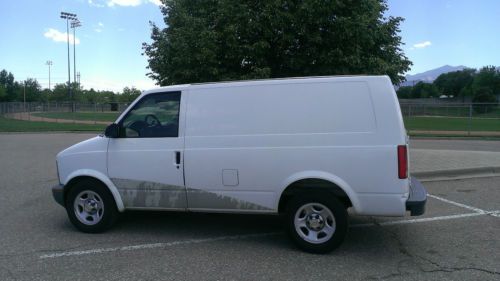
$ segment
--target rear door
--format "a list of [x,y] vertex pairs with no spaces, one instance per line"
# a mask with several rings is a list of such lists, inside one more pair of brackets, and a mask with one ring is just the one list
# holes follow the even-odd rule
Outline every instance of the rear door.
[[129,209],[171,209],[182,210],[186,209],[186,196],[184,184],[184,174],[182,162],[182,155],[184,148],[183,125],[184,121],[179,109],[183,108],[182,95],[180,91],[173,92],[162,92],[145,95],[120,121],[120,138],[110,139],[108,150],[108,175],[118,189],[123,200],[125,207]]

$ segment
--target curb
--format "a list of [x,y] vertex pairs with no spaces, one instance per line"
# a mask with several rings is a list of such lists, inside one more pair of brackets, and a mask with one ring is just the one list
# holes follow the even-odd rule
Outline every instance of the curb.
[[430,171],[414,172],[410,174],[423,181],[438,180],[442,180],[465,179],[470,178],[481,177],[500,176],[500,167],[496,166],[489,166],[491,167],[486,167],[468,168],[462,169],[444,170]]

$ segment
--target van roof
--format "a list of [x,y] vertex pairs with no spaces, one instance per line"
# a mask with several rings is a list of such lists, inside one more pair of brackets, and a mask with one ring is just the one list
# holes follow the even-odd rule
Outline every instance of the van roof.
[[156,87],[143,92],[146,94],[156,92],[160,90],[179,91],[192,87],[204,86],[223,85],[225,86],[237,84],[240,85],[246,85],[254,83],[262,84],[266,84],[266,82],[272,82],[272,84],[279,84],[280,82],[293,81],[304,81],[310,80],[340,78],[345,78],[349,81],[349,78],[357,78],[372,79],[376,77],[379,78],[383,77],[389,79],[388,75],[336,75],[334,76],[316,76],[296,77],[274,78],[243,80],[220,81],[218,82],[208,82],[174,85],[168,86]]

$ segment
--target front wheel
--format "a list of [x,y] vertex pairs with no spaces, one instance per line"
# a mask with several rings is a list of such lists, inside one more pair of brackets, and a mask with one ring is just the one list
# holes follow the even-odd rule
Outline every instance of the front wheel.
[[348,226],[347,212],[343,204],[336,198],[330,194],[321,192],[323,193],[301,194],[294,197],[288,205],[287,216],[287,222],[288,232],[292,239],[298,247],[308,252],[317,253],[327,253],[337,248],[343,241],[346,235]]
[[85,179],[76,183],[71,190],[70,190],[66,200],[66,209],[70,220],[74,226],[82,232],[93,233],[97,233],[102,232],[110,228],[115,221],[118,215],[114,199],[111,194],[103,184],[95,180]]

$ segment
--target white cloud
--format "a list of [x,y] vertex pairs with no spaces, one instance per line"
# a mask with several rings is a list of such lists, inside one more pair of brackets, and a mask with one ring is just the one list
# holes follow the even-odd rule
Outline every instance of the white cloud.
[[97,24],[101,27],[103,27],[105,25],[101,22],[100,22]]
[[109,0],[107,3],[108,6],[111,7],[116,5],[119,6],[132,6],[132,7],[140,5],[143,2],[140,0]]
[[423,41],[425,42],[418,43],[413,45],[414,48],[425,48],[430,46],[433,44],[429,41]]
[[98,33],[102,32],[102,29],[98,28],[94,29],[94,31]]
[[149,3],[153,4],[157,6],[163,5],[162,0],[87,0],[88,4],[93,7],[102,7],[106,6],[111,7],[119,6],[130,7],[135,7],[140,5]]
[[88,0],[88,4],[91,6],[96,7],[100,7],[98,8],[104,7],[104,4],[102,4],[102,1],[98,0]]
[[[68,35],[65,31],[64,33],[52,28],[49,28],[44,34],[45,37],[51,39],[56,42],[65,42],[66,44],[68,37]],[[72,44],[73,44],[73,35],[71,34],[69,34],[69,43]],[[75,44],[80,44],[80,41],[78,37],[76,37],[75,40]]]
[[163,5],[163,4],[161,0],[149,0],[149,2],[154,4],[158,6]]

